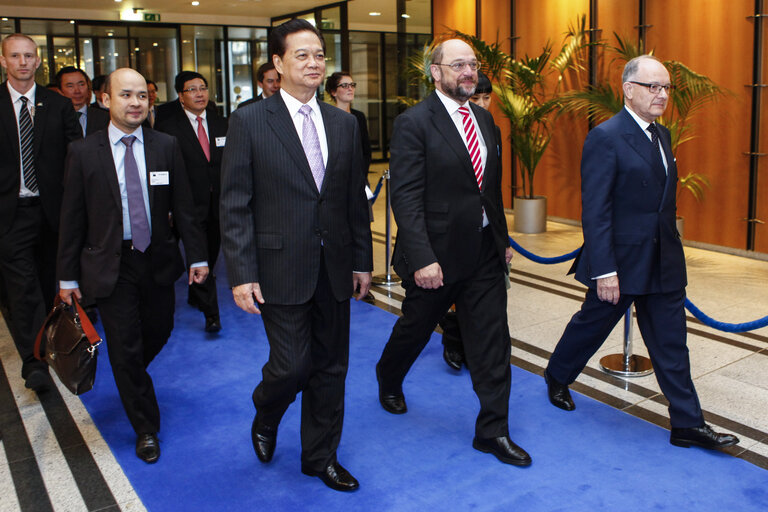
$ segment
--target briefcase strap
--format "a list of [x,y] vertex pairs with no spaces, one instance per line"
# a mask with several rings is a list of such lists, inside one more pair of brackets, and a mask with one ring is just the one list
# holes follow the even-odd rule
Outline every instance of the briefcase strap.
[[[89,318],[73,293],[72,298],[76,314],[78,317],[82,328],[89,342],[92,347],[97,345],[102,341]],[[36,337],[33,352],[34,357],[39,360],[44,360],[43,356],[40,351],[43,332],[51,317],[58,308],[67,306],[57,294],[54,303],[54,307],[48,315],[42,325]]]

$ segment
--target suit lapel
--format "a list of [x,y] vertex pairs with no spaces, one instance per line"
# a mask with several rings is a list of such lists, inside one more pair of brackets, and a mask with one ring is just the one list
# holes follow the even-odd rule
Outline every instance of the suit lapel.
[[475,178],[471,160],[466,146],[453,121],[436,92],[433,92],[429,98],[430,104],[430,108],[433,114],[432,121],[435,128],[446,140],[448,146],[456,154],[464,169],[472,175],[473,179]]
[[[177,112],[176,118],[176,122],[179,128],[179,132],[186,141],[186,143],[195,148],[194,151],[198,153],[198,159],[206,160],[205,154],[199,140],[185,111]],[[211,124],[209,119],[208,125],[209,141],[209,147],[213,147],[210,145],[211,129]]]
[[99,136],[99,143],[97,151],[100,164],[99,168],[104,170],[108,185],[118,209],[122,210],[122,203],[116,169],[109,138],[108,130],[104,130]]
[[[288,110],[279,94],[276,94],[265,100],[268,117],[267,123],[294,161],[307,182],[310,184],[313,190],[318,191],[302,145]],[[274,100],[270,101],[274,96]]]
[[[157,152],[155,148],[156,141],[154,137],[154,132],[150,129],[146,129],[142,127],[144,142],[144,146],[146,170],[146,179],[150,209],[150,225],[151,223],[151,213],[153,209],[154,187],[150,185],[150,173],[159,169],[156,159]],[[169,172],[169,181],[171,169],[162,169]]]
[[7,82],[4,82],[0,88],[0,118],[9,143],[13,151],[12,157],[16,163],[17,169],[21,163],[19,161],[20,157],[19,140],[18,127],[16,117],[12,103],[10,93],[7,87]]
[[43,128],[46,124],[49,113],[51,107],[48,95],[48,91],[44,88],[36,85],[35,90],[34,126],[34,154],[38,155],[42,146],[44,129]]
[[318,101],[323,120],[324,128],[326,135],[328,150],[328,155],[326,168],[322,186],[320,191],[321,195],[325,190],[329,175],[335,169],[339,151],[339,146],[341,141],[340,130],[340,121],[337,119],[340,112],[334,112],[337,108],[320,101]]
[[483,173],[482,190],[485,190],[487,184],[493,177],[492,175],[498,167],[492,164],[498,156],[498,149],[496,145],[494,125],[488,122],[485,116],[477,115],[481,107],[476,106],[471,102],[467,102],[471,109],[474,109],[476,119],[487,150],[485,168]]
[[649,164],[652,174],[662,187],[665,185],[666,177],[666,173],[659,153],[637,123],[624,108],[621,113],[623,117],[624,130],[623,137],[628,144],[635,151]]

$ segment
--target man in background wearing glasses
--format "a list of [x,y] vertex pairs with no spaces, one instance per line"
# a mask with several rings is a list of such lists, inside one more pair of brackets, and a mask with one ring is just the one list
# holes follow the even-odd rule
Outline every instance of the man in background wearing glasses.
[[589,288],[582,309],[572,317],[552,355],[545,373],[549,398],[554,406],[570,411],[576,408],[567,386],[574,381],[631,305],[635,304],[638,325],[652,362],[659,386],[669,402],[672,444],[685,447],[695,445],[710,449],[727,447],[738,443],[736,436],[716,433],[705,422],[691,376],[686,338],[685,289],[687,283],[684,251],[675,225],[677,170],[669,130],[655,122],[667,108],[671,86],[669,73],[659,59],[646,55],[631,59],[625,66],[622,77],[625,109],[592,130],[586,138],[581,160],[583,247],[571,270],[577,279]]
[[403,315],[396,323],[376,369],[379,385],[379,398],[383,408],[394,415],[407,412],[402,386],[405,376],[427,343],[438,322],[451,305],[455,303],[463,340],[465,358],[480,405],[475,428],[474,448],[494,455],[504,463],[522,466],[531,465],[531,457],[509,439],[508,414],[510,390],[509,335],[506,321],[507,299],[505,280],[506,265],[512,257],[501,195],[501,168],[499,144],[490,113],[468,101],[475,92],[478,80],[478,64],[473,50],[462,40],[448,40],[435,47],[430,70],[437,91],[395,119],[390,160],[392,207],[399,228],[392,262],[407,292],[402,306]]
[[221,117],[207,107],[209,103],[208,83],[204,76],[199,73],[191,71],[183,71],[177,75],[174,86],[179,98],[182,109],[173,113],[157,122],[155,128],[176,137],[179,143],[192,190],[193,198],[198,217],[201,221],[207,238],[207,250],[210,272],[207,280],[200,284],[194,283],[190,284],[188,292],[188,303],[202,312],[205,317],[204,331],[211,333],[219,332],[221,327],[214,269],[220,249],[221,240],[219,219],[220,168],[228,128],[227,119]]

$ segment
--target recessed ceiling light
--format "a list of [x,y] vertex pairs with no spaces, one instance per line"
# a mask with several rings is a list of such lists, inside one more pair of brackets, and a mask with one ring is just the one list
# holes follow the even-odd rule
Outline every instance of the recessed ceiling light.
[[117,3],[118,3],[122,2],[122,0],[113,0]]
[[2,20],[3,21],[8,21],[8,18],[7,17],[3,17]]
[[158,45],[157,41],[156,43],[155,41],[153,44],[153,47],[157,47]]
[[111,37],[115,34],[112,32],[107,32],[107,36]]
[[75,24],[75,21],[74,20],[70,20],[70,24]]
[[381,16],[381,12],[369,12],[369,15],[372,16]]
[[193,6],[197,6],[201,3],[199,1],[195,0],[196,1],[192,1],[191,4]]

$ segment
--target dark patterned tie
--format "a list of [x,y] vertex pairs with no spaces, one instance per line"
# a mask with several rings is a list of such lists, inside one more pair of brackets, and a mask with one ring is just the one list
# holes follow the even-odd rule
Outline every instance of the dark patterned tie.
[[[655,123],[651,123],[647,128],[651,135],[651,141],[653,146],[657,149],[660,159],[662,155],[659,141],[658,130]],[[663,163],[663,157],[662,160]]]
[[126,147],[124,162],[124,170],[128,203],[133,247],[139,251],[144,252],[150,244],[150,233],[148,220],[145,207],[143,190],[142,189],[138,167],[132,149],[132,145],[137,137],[133,136],[125,136],[120,140]]
[[26,188],[33,192],[38,192],[38,186],[36,178],[33,149],[34,145],[34,131],[33,122],[27,106],[28,97],[22,96],[21,98],[22,104],[19,116],[19,132],[24,184]]

